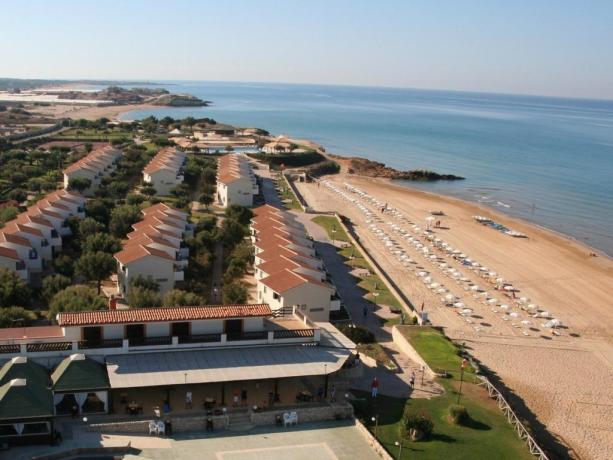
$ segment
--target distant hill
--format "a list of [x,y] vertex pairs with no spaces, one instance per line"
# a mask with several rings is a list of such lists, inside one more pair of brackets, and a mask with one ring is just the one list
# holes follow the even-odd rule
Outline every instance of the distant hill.
[[48,79],[27,79],[5,78],[0,78],[0,90],[32,89],[44,86],[72,84],[81,84],[113,86],[120,85],[122,86],[127,85],[161,85],[160,83],[150,82],[128,81],[95,80],[70,80]]

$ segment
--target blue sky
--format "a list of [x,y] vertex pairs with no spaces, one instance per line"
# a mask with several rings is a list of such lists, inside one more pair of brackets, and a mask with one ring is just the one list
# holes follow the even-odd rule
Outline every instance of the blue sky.
[[294,82],[409,87],[604,98],[613,99],[613,0],[506,0],[363,1],[359,0],[262,0],[204,1],[80,0],[29,1],[0,0],[0,77],[122,79],[168,79]]

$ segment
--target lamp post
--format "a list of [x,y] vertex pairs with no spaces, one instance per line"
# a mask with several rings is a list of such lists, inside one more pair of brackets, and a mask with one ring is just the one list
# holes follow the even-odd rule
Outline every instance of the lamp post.
[[376,415],[372,417],[371,420],[375,425],[375,431],[374,429],[375,434],[375,438],[377,437],[378,425],[378,421],[379,415]]
[[461,366],[461,377],[459,389],[458,393],[457,404],[459,404],[461,395],[463,379],[464,368],[465,368],[468,362],[466,358],[465,357],[462,361]]
[[395,441],[394,445],[398,446],[398,459],[401,459],[402,447],[402,440],[398,441]]
[[336,231],[337,231],[335,226],[334,226],[331,231],[332,235],[332,244],[336,243],[335,242],[335,235]]

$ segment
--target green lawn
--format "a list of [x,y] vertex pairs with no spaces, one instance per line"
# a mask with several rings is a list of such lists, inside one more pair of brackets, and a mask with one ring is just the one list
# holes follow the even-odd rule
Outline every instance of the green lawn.
[[[340,225],[336,217],[332,216],[325,216],[321,215],[312,219],[313,222],[319,225],[325,229],[327,233],[329,238],[336,241],[341,241],[349,243],[350,239],[345,231]],[[354,255],[361,255],[357,249]],[[350,249],[351,248],[346,248],[345,250]]]
[[[445,393],[441,396],[430,399],[412,399],[394,398],[382,396],[372,401],[368,393],[353,391],[360,400],[355,404],[357,416],[363,419],[374,434],[375,425],[370,419],[378,414],[377,437],[394,458],[398,458],[398,448],[394,443],[402,438],[402,416],[405,406],[418,413],[426,412],[434,423],[433,435],[427,441],[413,442],[404,437],[402,459],[486,459],[490,458],[505,459],[528,459],[532,458],[524,442],[519,438],[494,400],[490,399],[486,391],[475,383],[475,376],[470,373],[465,374],[460,402],[467,410],[471,420],[465,425],[454,425],[448,417],[448,410],[450,406],[457,403],[459,384],[459,372],[453,372],[453,378],[436,380],[445,388]],[[401,330],[432,368],[459,369],[461,361],[454,344],[436,330],[428,328],[404,326]]]
[[72,138],[76,138],[86,140],[110,140],[123,138],[130,139],[132,138],[134,133],[128,131],[118,130],[101,130],[90,128],[71,128],[58,134],[59,137]]
[[283,178],[281,178],[276,180],[276,183],[279,188],[279,196],[282,201],[285,208],[288,209],[292,209],[303,210],[297,198],[291,189],[287,184]]

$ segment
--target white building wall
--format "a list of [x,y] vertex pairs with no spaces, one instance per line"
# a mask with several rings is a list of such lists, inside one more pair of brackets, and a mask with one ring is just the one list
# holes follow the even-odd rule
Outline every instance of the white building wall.
[[223,320],[198,320],[192,322],[191,331],[192,335],[210,334],[219,333],[223,333]]

